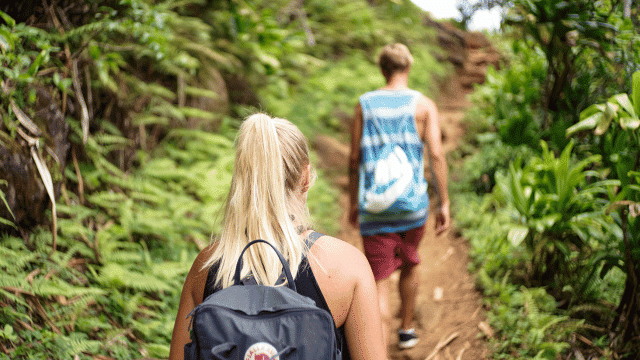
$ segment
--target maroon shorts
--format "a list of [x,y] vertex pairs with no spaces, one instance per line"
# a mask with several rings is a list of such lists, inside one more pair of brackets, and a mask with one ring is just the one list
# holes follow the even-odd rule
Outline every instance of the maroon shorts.
[[364,251],[372,270],[376,281],[387,278],[397,269],[401,266],[414,266],[419,264],[418,246],[423,236],[425,225],[403,232],[382,234],[366,236],[362,236]]

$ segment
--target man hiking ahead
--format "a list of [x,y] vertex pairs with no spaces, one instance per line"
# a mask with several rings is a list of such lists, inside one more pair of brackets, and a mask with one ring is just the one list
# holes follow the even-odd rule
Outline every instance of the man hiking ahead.
[[386,86],[362,95],[355,110],[355,115],[351,130],[351,151],[349,169],[350,210],[349,219],[354,226],[359,225],[366,257],[371,265],[377,286],[386,348],[390,316],[388,303],[389,289],[389,276],[397,269],[401,270],[399,284],[401,303],[401,327],[398,331],[399,348],[409,348],[416,345],[418,338],[412,326],[417,290],[419,258],[417,248],[423,236],[424,228],[428,215],[429,201],[424,173],[424,151],[426,146],[440,201],[436,215],[436,236],[445,231],[450,226],[449,201],[447,186],[447,166],[441,140],[437,109],[434,102],[419,92],[408,88],[408,76],[414,58],[404,44],[391,44],[384,47],[378,59],[380,68],[386,80]]

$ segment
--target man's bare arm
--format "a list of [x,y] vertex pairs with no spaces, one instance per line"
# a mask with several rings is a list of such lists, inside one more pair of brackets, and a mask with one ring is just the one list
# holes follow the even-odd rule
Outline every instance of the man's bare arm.
[[448,192],[448,168],[444,151],[441,140],[441,133],[439,125],[439,116],[437,108],[433,101],[423,96],[419,102],[416,113],[418,119],[423,123],[423,137],[426,145],[431,166],[431,170],[435,178],[437,192],[439,199],[439,210],[436,220],[436,231],[438,234],[446,230],[450,225],[450,216],[449,212],[450,202]]

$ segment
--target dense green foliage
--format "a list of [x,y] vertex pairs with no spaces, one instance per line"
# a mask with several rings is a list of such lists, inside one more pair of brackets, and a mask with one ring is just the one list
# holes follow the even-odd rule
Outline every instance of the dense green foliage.
[[471,96],[475,107],[467,114],[470,122],[467,144],[461,148],[467,156],[463,165],[467,170],[455,196],[456,217],[472,245],[472,269],[478,273],[478,283],[485,293],[490,321],[502,334],[493,341],[496,358],[533,358],[556,359],[562,356],[620,358],[636,358],[640,353],[638,346],[640,308],[638,304],[638,229],[640,145],[637,98],[640,94],[640,58],[637,9],[629,19],[622,16],[622,1],[592,1],[513,0],[505,22],[503,42],[510,65],[501,71],[489,71],[486,83]]
[[[0,220],[7,230],[0,240],[1,265],[0,288],[0,359],[92,358],[100,355],[118,359],[147,357],[166,358],[183,280],[197,252],[220,230],[219,215],[230,179],[233,162],[233,140],[240,119],[251,112],[262,111],[294,121],[311,140],[316,133],[341,134],[360,93],[378,86],[383,80],[373,62],[378,48],[388,41],[403,41],[413,49],[418,68],[410,85],[433,94],[438,77],[446,74],[445,68],[434,61],[434,34],[422,25],[422,12],[408,1],[307,1],[303,9],[288,1],[177,2],[126,0],[120,1],[92,1],[83,9],[55,7],[36,16],[45,20],[36,26],[16,22],[8,15],[0,12],[0,70],[2,77],[0,144],[26,156],[41,159],[43,180],[48,173],[55,188],[57,210],[48,214],[54,223],[27,227],[10,217]],[[64,115],[70,147],[68,165],[60,169],[51,153],[54,140],[46,135],[46,125],[36,120],[34,124],[45,136],[26,128],[38,99],[37,91],[44,88]],[[339,214],[337,191],[322,170],[307,200],[318,229],[329,234],[337,233]],[[3,185],[0,178],[0,206],[7,205]],[[76,11],[72,25],[64,11]],[[314,153],[312,163],[320,162]]]

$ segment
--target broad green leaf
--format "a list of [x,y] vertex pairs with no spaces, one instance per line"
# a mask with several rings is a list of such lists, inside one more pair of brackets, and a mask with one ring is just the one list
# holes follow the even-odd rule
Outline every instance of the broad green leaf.
[[525,226],[518,225],[514,225],[509,231],[507,237],[510,243],[515,247],[519,246],[522,242],[527,236],[529,232],[529,229]]
[[611,124],[614,118],[614,116],[603,116],[603,117],[599,123],[596,127],[594,131],[594,134],[598,136],[602,135],[607,131]]
[[583,130],[592,129],[598,125],[602,121],[603,117],[603,112],[598,112],[593,114],[574,125],[570,127],[566,130],[566,134],[569,136],[575,133]]
[[636,117],[636,113],[634,109],[633,105],[630,100],[628,95],[624,93],[620,94],[618,94],[611,97],[609,101],[615,101],[632,117]]
[[637,129],[640,125],[640,118],[625,117],[621,117],[623,118],[620,118],[620,125],[622,129],[627,130],[633,130]]
[[605,108],[604,104],[594,104],[588,107],[580,113],[580,118],[581,120],[585,119],[590,116],[600,112],[604,112]]
[[38,55],[31,65],[27,72],[28,76],[34,76],[39,69],[39,68],[43,61],[45,56],[46,56],[46,52],[47,51],[43,50]]
[[16,24],[15,20],[12,17],[5,13],[1,11],[0,12],[0,18],[2,18],[7,24],[10,28],[14,28]]
[[631,96],[633,100],[634,107],[637,114],[640,114],[640,71],[636,71],[633,75],[632,78],[632,92]]
[[3,28],[0,28],[0,48],[5,51],[9,51],[13,49],[14,43],[12,36],[10,32]]
[[510,165],[509,187],[510,193],[513,200],[513,203],[516,208],[521,214],[526,216],[529,212],[526,207],[527,201],[525,198],[525,193],[520,182],[521,174],[518,174],[512,162]]
[[606,105],[605,111],[603,112],[604,120],[608,120],[617,116],[617,114],[621,106],[614,102],[607,102]]
[[0,218],[0,224],[2,224],[10,226],[17,230],[17,229],[16,225],[12,222],[8,220],[1,217]]
[[561,220],[562,216],[560,213],[553,213],[555,214],[550,214],[531,222],[531,224],[535,228],[537,232],[542,233],[546,230],[550,228],[559,221]]

